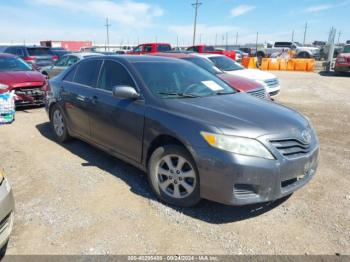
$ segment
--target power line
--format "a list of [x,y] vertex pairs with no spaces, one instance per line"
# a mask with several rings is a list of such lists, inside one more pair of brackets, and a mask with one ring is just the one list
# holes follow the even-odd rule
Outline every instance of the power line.
[[192,5],[195,9],[194,27],[193,40],[193,46],[195,45],[196,35],[197,19],[198,14],[198,10],[199,8],[202,4],[202,3],[198,1],[200,0],[196,0],[196,3],[193,3]]
[[[110,25],[109,22],[108,18],[106,18],[106,25],[105,23],[106,31],[107,40],[106,44],[108,47],[108,52],[109,50],[109,27],[111,27],[111,23]],[[105,52],[107,48],[105,46]]]

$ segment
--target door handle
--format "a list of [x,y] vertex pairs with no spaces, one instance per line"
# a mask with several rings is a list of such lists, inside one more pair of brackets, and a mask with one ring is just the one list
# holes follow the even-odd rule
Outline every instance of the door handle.
[[75,98],[78,100],[84,102],[85,100],[85,96],[79,95]]

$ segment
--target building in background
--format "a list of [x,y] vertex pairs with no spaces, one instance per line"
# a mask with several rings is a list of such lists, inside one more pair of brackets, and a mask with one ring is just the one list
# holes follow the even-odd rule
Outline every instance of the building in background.
[[92,41],[58,41],[48,40],[46,41],[40,41],[40,45],[42,46],[49,47],[58,48],[60,47],[73,52],[80,51],[82,47],[92,47]]

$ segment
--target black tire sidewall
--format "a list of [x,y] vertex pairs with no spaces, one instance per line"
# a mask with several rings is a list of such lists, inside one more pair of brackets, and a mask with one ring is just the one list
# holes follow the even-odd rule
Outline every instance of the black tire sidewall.
[[[68,141],[70,138],[67,128],[67,124],[64,116],[61,109],[56,105],[54,105],[51,111],[51,117],[50,115],[51,122],[51,126],[55,136],[56,140],[61,143]],[[62,136],[58,136],[54,127],[53,118],[54,112],[58,110],[60,112],[63,118],[64,126],[64,131]]]
[[[154,192],[158,198],[162,201],[172,205],[184,207],[191,207],[197,204],[200,200],[200,182],[197,168],[192,156],[188,152],[187,150],[180,146],[176,145],[166,145],[158,148],[153,152],[151,157],[149,161],[148,170],[148,180],[151,187]],[[166,194],[159,188],[157,175],[156,172],[158,163],[160,159],[169,154],[175,154],[183,157],[191,164],[194,169],[196,176],[196,185],[194,191],[190,195],[185,198],[177,199],[171,197]]]

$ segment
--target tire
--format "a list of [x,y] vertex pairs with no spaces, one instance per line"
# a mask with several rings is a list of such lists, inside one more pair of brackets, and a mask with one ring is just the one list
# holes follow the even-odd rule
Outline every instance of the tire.
[[54,133],[55,137],[58,142],[63,143],[69,141],[70,139],[71,138],[67,129],[67,124],[61,109],[56,105],[54,105],[50,112],[50,120],[52,129]]
[[158,148],[153,152],[148,164],[148,178],[150,186],[158,198],[162,201],[169,204],[182,207],[191,207],[196,205],[200,200],[200,188],[199,177],[195,162],[187,150],[180,146],[176,145],[166,145]]
[[7,241],[4,246],[0,249],[0,261],[3,259],[6,253],[7,248],[8,244],[8,241]]
[[309,53],[305,52],[300,52],[297,57],[299,58],[303,58],[308,59],[311,57]]

